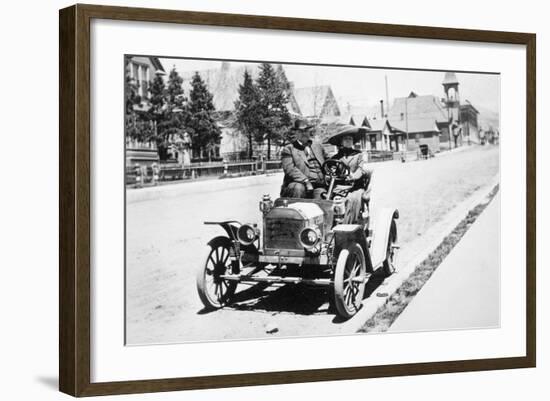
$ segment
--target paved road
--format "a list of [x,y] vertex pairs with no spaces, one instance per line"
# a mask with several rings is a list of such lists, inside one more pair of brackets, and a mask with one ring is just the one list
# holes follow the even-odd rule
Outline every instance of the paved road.
[[[333,313],[327,313],[326,294],[322,291],[290,286],[264,291],[258,286],[244,293],[234,308],[204,314],[195,287],[195,271],[201,264],[206,242],[212,237],[224,233],[220,228],[202,225],[203,221],[233,219],[244,222],[261,223],[257,204],[264,193],[270,193],[274,198],[278,194],[282,174],[275,175],[192,183],[160,187],[151,200],[128,203],[127,208],[127,343],[136,344],[266,337],[266,325],[276,324],[279,331],[268,336],[305,336],[330,334],[338,323]],[[392,206],[399,208],[401,217],[398,223],[402,259],[412,252],[406,246],[413,241],[418,244],[422,234],[461,201],[498,175],[499,148],[473,147],[467,151],[452,153],[425,161],[403,163],[389,162],[375,164],[372,207],[375,211],[377,207]]]
[[390,332],[444,330],[462,328],[478,328],[499,327],[500,321],[500,193],[491,202],[466,233],[462,239],[440,265],[429,280],[389,329]]

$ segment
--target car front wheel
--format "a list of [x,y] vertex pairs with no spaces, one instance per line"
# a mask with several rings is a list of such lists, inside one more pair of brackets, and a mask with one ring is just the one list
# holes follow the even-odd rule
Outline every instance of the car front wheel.
[[205,254],[204,262],[197,272],[197,288],[199,296],[206,309],[218,309],[228,304],[233,296],[237,286],[237,282],[225,279],[221,276],[227,274],[236,273],[231,256],[232,243],[230,239],[226,237],[216,237],[211,241]]
[[337,261],[334,276],[334,301],[338,314],[343,318],[347,319],[355,315],[360,308],[364,294],[366,283],[366,265],[364,253],[361,247],[356,243],[340,251]]

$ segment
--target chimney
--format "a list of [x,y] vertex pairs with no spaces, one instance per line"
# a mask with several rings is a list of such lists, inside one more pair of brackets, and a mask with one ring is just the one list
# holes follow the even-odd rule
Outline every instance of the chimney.
[[380,100],[381,114],[381,119],[385,118],[384,117],[384,101],[382,100]]

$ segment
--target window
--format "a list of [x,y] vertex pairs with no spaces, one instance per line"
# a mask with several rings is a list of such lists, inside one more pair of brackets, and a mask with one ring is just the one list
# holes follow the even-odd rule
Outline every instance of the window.
[[375,135],[371,135],[369,139],[370,139],[370,144],[371,150],[376,150],[376,137]]
[[131,63],[130,70],[130,77],[134,79],[137,82],[139,78],[138,77],[138,65],[134,63]]
[[145,98],[146,97],[148,97],[148,91],[149,71],[149,67],[145,65],[141,65],[141,78],[140,76],[141,82],[140,86],[141,90],[141,96]]

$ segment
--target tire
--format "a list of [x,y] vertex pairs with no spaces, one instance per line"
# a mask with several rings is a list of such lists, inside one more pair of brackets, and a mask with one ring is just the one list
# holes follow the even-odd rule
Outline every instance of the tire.
[[353,317],[361,307],[361,303],[363,299],[366,283],[365,281],[361,282],[354,282],[350,280],[356,277],[366,277],[366,265],[364,253],[361,247],[356,242],[347,248],[340,251],[336,265],[334,276],[334,302],[338,315],[346,319]]
[[386,258],[383,263],[383,273],[385,277],[389,277],[395,272],[395,268],[394,264],[395,260],[395,248],[393,248],[397,238],[397,233],[395,221],[392,221],[389,234],[387,247]]
[[229,257],[231,248],[234,246],[229,238],[220,236],[215,238],[210,242],[204,258],[204,262],[197,271],[196,282],[199,297],[207,310],[219,309],[231,302],[237,286],[237,282],[222,279],[220,276],[224,274],[236,273],[240,272],[237,265],[236,267]]

